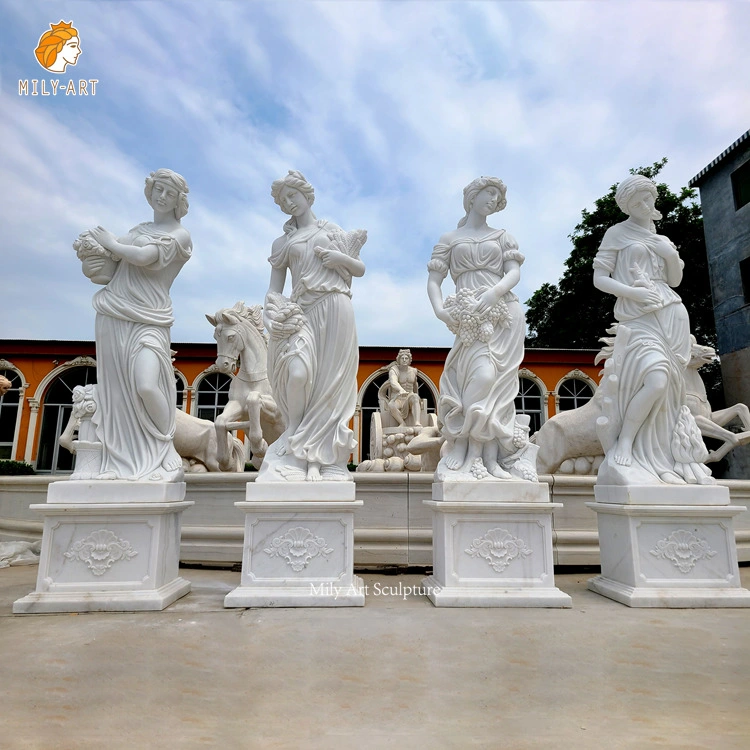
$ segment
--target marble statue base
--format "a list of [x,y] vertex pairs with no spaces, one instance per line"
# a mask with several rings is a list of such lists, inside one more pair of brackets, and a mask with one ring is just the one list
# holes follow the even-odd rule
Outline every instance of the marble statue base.
[[547,484],[518,481],[433,483],[432,501],[423,501],[433,512],[433,574],[422,581],[428,596],[435,606],[458,607],[544,607],[567,608],[572,606],[572,598],[555,587],[552,545],[552,512],[562,504],[549,502],[549,489]]
[[49,487],[47,503],[29,506],[44,516],[42,546],[36,590],[13,604],[13,612],[21,614],[67,612],[161,610],[190,591],[190,582],[178,576],[182,511],[194,504],[184,500],[186,485],[182,483],[146,483],[122,481],[74,481],[53,482]]
[[729,505],[729,489],[718,486],[597,486],[595,490],[596,503],[587,503],[597,514],[602,575],[588,580],[589,589],[631,607],[693,608],[712,607],[750,607],[750,591],[741,588],[733,523],[733,517],[744,511],[743,507]]
[[224,607],[318,607],[363,606],[365,602],[364,584],[353,572],[354,510],[362,506],[362,501],[356,501],[354,481],[288,482],[247,484],[246,501],[234,504],[246,513],[241,585],[225,596]]

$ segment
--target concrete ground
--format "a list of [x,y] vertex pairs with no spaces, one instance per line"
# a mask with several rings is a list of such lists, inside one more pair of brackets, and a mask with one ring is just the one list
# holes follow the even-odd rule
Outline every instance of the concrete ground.
[[[421,574],[363,574],[369,592],[365,608],[253,610],[224,610],[223,595],[239,583],[239,572],[185,568],[181,574],[193,582],[193,592],[164,611],[155,613],[11,615],[12,602],[35,588],[36,566],[0,569],[0,746],[1,750],[117,748],[508,748],[617,749],[621,748],[742,749],[750,748],[750,609],[670,610],[628,608],[585,589],[591,571],[557,574],[557,586],[573,597],[573,610],[505,609],[436,609],[425,597],[399,595],[399,587],[419,585]],[[750,567],[742,570],[745,587],[750,588]]]

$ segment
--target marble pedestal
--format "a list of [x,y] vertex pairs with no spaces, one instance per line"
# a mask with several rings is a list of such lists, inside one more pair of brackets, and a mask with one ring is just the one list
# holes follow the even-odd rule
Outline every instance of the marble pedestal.
[[547,484],[508,481],[504,482],[459,482],[433,483],[431,500],[424,503],[433,510],[433,574],[422,581],[428,596],[435,606],[465,607],[572,607],[571,598],[555,587],[552,545],[552,511],[562,505],[549,502],[549,489]]
[[186,483],[146,483],[122,481],[59,481],[49,485],[47,504],[30,505],[31,509],[44,515],[42,546],[36,590],[13,604],[13,613],[25,613],[161,610],[190,591],[190,582],[178,576],[182,511],[194,503],[184,500]]
[[604,486],[595,486],[596,503],[587,503],[597,514],[601,563],[601,575],[588,581],[588,589],[632,607],[698,608],[703,607],[750,607],[750,591],[741,588],[733,523],[733,517],[744,511],[743,507],[730,505],[728,488],[716,486]]
[[365,602],[364,586],[360,578],[353,575],[354,510],[362,506],[362,501],[356,501],[354,481],[338,482],[291,482],[252,483],[247,485],[245,501],[234,504],[245,512],[245,530],[241,579],[240,586],[225,596],[224,607],[300,607],[363,606]]

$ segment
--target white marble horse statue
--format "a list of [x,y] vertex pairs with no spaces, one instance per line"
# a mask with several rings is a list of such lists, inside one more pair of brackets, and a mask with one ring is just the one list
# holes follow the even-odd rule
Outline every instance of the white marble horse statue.
[[267,338],[264,331],[261,305],[248,307],[242,302],[238,302],[231,308],[220,309],[214,316],[206,315],[207,320],[215,327],[214,336],[217,343],[217,355],[216,366],[222,373],[231,374],[239,367],[233,378],[229,391],[229,401],[215,422],[219,452],[219,465],[225,470],[230,470],[231,456],[224,450],[227,445],[226,433],[238,429],[243,430],[247,436],[254,464],[258,467],[270,443],[274,442],[284,430],[282,417],[274,399],[267,373]]
[[[692,342],[691,357],[685,376],[687,404],[703,436],[721,441],[721,445],[710,453],[707,462],[718,461],[735,448],[750,443],[750,409],[742,402],[721,410],[713,411],[707,397],[705,385],[699,373],[700,367],[713,361],[716,356],[715,350],[708,346],[699,345],[691,335]],[[736,434],[724,427],[736,419],[742,424],[742,431]]]

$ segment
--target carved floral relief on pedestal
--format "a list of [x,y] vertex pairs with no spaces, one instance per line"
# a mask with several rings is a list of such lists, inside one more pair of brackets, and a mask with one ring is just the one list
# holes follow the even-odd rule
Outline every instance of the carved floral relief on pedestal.
[[272,557],[280,557],[286,561],[293,571],[299,572],[305,569],[311,560],[319,556],[325,557],[334,551],[322,537],[316,537],[309,529],[302,527],[293,527],[282,536],[274,538],[270,547],[264,549],[265,553]]
[[129,560],[138,554],[127,541],[117,536],[113,531],[101,529],[74,543],[64,555],[68,560],[77,560],[86,564],[90,571],[97,576],[103,575],[116,562],[123,560]]
[[673,532],[667,537],[658,541],[655,548],[649,552],[659,559],[669,560],[682,573],[688,573],[692,571],[698,561],[711,559],[718,553],[711,549],[707,542],[697,537],[694,533],[687,530],[682,529]]
[[515,559],[529,557],[533,552],[522,539],[513,536],[509,531],[498,527],[490,530],[482,537],[473,540],[470,548],[466,549],[465,553],[472,557],[478,557],[486,560],[489,565],[497,572],[503,572]]

